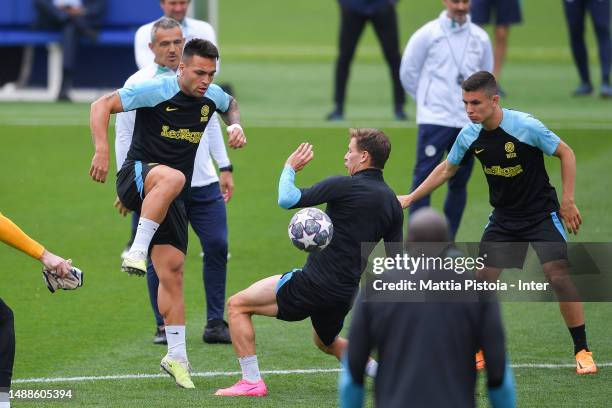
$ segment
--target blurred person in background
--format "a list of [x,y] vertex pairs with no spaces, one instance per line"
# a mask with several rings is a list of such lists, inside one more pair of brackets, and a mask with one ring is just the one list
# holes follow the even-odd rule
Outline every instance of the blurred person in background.
[[589,69],[587,48],[584,39],[585,19],[587,11],[590,13],[599,49],[599,57],[601,68],[601,80],[600,95],[603,99],[612,97],[612,88],[610,84],[610,75],[612,55],[612,45],[610,25],[611,14],[610,0],[563,0],[564,10],[569,32],[570,42],[573,57],[580,79],[580,84],[573,93],[574,96],[584,96],[592,94],[593,90]]
[[371,21],[389,68],[392,84],[394,115],[397,120],[407,120],[404,110],[405,97],[399,78],[400,57],[399,50],[399,39],[397,17],[395,6],[398,0],[338,0],[340,12],[339,50],[335,68],[334,87],[334,110],[327,116],[327,120],[334,121],[344,120],[344,108],[346,91],[350,68],[357,44],[366,24]]
[[76,68],[78,47],[81,37],[85,37],[94,42],[97,40],[97,29],[100,25],[108,4],[106,0],[35,0],[35,5],[38,12],[38,18],[36,26],[39,29],[58,30],[62,31],[63,71],[62,81],[57,101],[70,101],[69,93],[72,87],[74,73]]
[[[472,21],[481,26],[490,23],[493,19],[493,13],[495,16],[495,22],[494,39],[495,43],[494,54],[494,67],[492,72],[499,83],[507,52],[509,34],[511,25],[520,24],[522,21],[522,14],[520,0],[472,0],[471,10],[470,10]],[[506,96],[505,92],[500,87],[499,92],[502,97]]]

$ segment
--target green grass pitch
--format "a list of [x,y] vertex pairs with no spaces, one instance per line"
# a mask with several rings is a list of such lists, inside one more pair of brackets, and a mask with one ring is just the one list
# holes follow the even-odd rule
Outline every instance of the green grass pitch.
[[[47,383],[18,382],[34,378],[155,375],[166,348],[151,345],[154,324],[143,279],[130,278],[119,272],[119,255],[128,237],[129,222],[118,215],[112,206],[115,195],[113,179],[103,185],[93,183],[87,174],[93,151],[88,126],[88,104],[0,104],[0,169],[0,210],[53,251],[70,258],[86,272],[85,286],[77,292],[50,295],[44,286],[36,262],[5,246],[0,246],[0,295],[15,311],[17,347],[13,389],[73,389],[74,397],[70,402],[14,401],[14,407],[60,406],[98,407],[199,406],[323,407],[336,406],[337,361],[319,352],[311,342],[309,322],[287,323],[265,318],[255,318],[261,370],[317,369],[323,372],[267,374],[269,397],[262,399],[219,399],[212,395],[217,388],[232,384],[238,375],[225,375],[240,369],[230,346],[204,344],[201,339],[205,313],[198,239],[191,233],[185,273],[188,354],[195,370],[206,375],[195,377],[196,391],[179,390],[165,377],[54,381]],[[277,180],[287,155],[302,141],[314,143],[316,159],[296,178],[299,185],[308,185],[332,174],[344,174],[342,160],[347,144],[347,126],[381,127],[391,136],[393,151],[385,173],[386,181],[400,194],[409,190],[415,155],[416,124],[392,122],[389,75],[370,27],[365,34],[352,70],[346,112],[347,122],[331,125],[321,120],[331,107],[332,77],[337,25],[337,6],[330,0],[303,2],[266,1],[226,0],[221,3],[220,45],[223,57],[220,81],[234,85],[249,143],[245,150],[229,152],[235,167],[236,196],[228,206],[231,260],[228,265],[228,296],[256,280],[303,264],[305,256],[293,248],[285,233],[291,214],[276,205]],[[612,104],[594,97],[575,101],[568,96],[578,80],[570,58],[560,2],[555,0],[524,1],[525,23],[514,29],[503,84],[509,95],[502,105],[533,113],[559,134],[576,152],[578,163],[576,200],[585,222],[575,241],[608,242],[612,225],[607,209],[612,197],[609,164],[612,153]],[[610,396],[612,344],[609,322],[612,306],[606,302],[585,304],[589,341],[597,362],[608,364],[595,376],[577,378],[572,367],[572,342],[554,303],[506,303],[502,305],[509,351],[515,370],[519,407],[609,406]],[[457,240],[478,241],[490,210],[484,178],[477,165],[470,182],[468,204]],[[413,2],[399,2],[402,45],[417,27],[438,15],[441,1]],[[551,158],[546,162],[552,182],[560,189],[559,163]],[[477,388],[479,406],[489,406],[482,380]],[[441,208],[443,189],[434,195],[434,206]],[[555,368],[529,368],[529,364],[561,365]],[[598,67],[593,63],[593,78],[599,78]],[[414,104],[410,102],[408,111],[414,119]],[[591,51],[596,50],[590,32]]]

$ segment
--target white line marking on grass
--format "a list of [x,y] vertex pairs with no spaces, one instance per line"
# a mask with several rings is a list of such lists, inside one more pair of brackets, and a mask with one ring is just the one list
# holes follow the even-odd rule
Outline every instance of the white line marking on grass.
[[[331,123],[318,120],[306,119],[253,119],[245,121],[247,128],[295,128],[324,129],[345,128],[349,126],[365,126],[383,128],[414,129],[418,126],[413,122],[407,122],[389,121],[377,119],[368,120],[361,119],[352,121],[338,122]],[[34,119],[2,118],[0,121],[3,125],[20,126],[89,126],[88,120],[79,119]],[[561,123],[549,122],[544,120],[549,128],[563,130],[612,130],[612,123],[595,123],[589,122]]]
[[[167,378],[168,374],[128,374],[124,375],[87,376],[76,377],[38,378],[13,379],[12,384],[31,383],[43,383],[66,382],[81,382],[86,381],[109,380],[145,379],[154,378]],[[338,368],[332,368],[330,369],[305,369],[283,370],[265,370],[261,371],[261,375],[280,375],[305,374],[336,373],[340,371]],[[241,371],[231,371],[225,372],[221,371],[197,372],[192,373],[192,377],[217,377],[241,375]]]
[[[162,378],[168,378],[167,374],[126,374],[123,375],[85,376],[76,377],[36,378],[13,379],[12,384],[19,384],[42,383],[57,383],[66,382],[70,383],[77,382],[111,380],[151,379]],[[268,370],[260,371],[264,375],[279,375],[312,374],[339,373],[340,369],[336,368],[329,368],[327,369],[304,369],[282,370]],[[551,369],[574,368],[576,364],[557,364],[535,363],[533,364],[528,363],[524,364],[511,364],[514,369]],[[220,377],[241,375],[241,371],[212,371],[210,372],[196,372],[192,373],[192,377]],[[597,367],[612,367],[612,362],[597,363]]]
[[[569,368],[575,368],[577,364],[549,364],[541,363],[543,364],[537,363],[532,364],[530,363],[523,364],[512,364],[511,367],[519,369],[527,368],[542,369],[548,369]],[[596,363],[597,367],[612,367],[612,362],[602,363]]]

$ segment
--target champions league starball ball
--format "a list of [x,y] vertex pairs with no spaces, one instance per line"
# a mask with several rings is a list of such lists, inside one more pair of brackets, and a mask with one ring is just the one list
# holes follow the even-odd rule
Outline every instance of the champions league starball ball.
[[296,213],[292,218],[289,224],[288,233],[290,239],[294,246],[301,250],[308,252],[319,252],[326,248],[332,240],[333,232],[333,226],[330,218],[326,213],[317,208],[304,208]]

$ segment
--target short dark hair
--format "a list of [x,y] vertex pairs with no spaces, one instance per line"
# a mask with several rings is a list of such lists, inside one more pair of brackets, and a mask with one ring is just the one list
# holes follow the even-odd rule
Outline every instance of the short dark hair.
[[203,58],[209,58],[213,59],[218,60],[219,54],[217,47],[210,41],[196,38],[189,41],[186,44],[183,51],[183,60],[189,59],[196,55]]
[[169,17],[164,16],[157,20],[153,25],[151,31],[151,43],[156,43],[156,34],[159,29],[164,29],[166,30],[174,28],[178,28],[182,31],[181,26],[179,22]]
[[479,71],[467,78],[461,85],[462,89],[466,92],[470,92],[483,91],[490,96],[498,94],[498,89],[496,80],[494,76],[490,72],[486,71]]
[[371,163],[373,167],[380,169],[384,169],[385,164],[389,157],[391,150],[391,143],[388,137],[381,131],[377,129],[367,128],[359,128],[355,129],[351,128],[349,132],[350,139],[355,138],[357,147],[361,151],[367,151],[371,158]]

